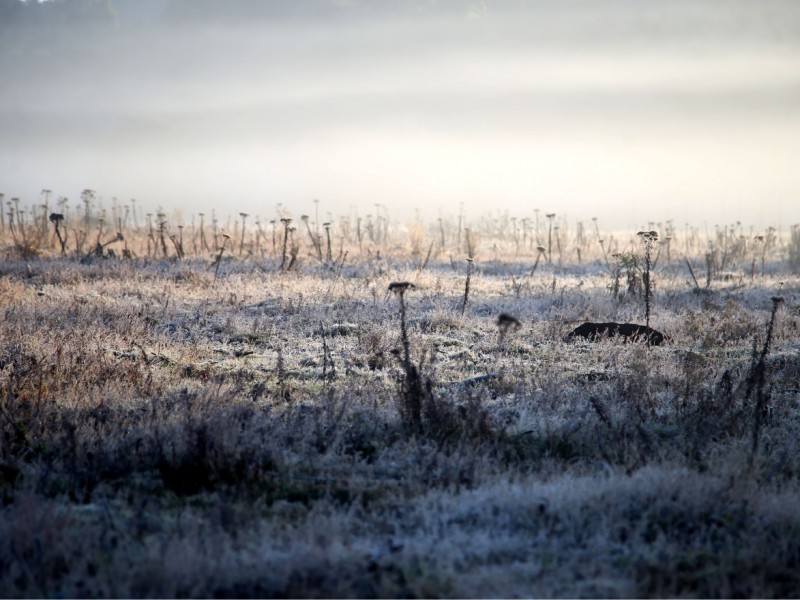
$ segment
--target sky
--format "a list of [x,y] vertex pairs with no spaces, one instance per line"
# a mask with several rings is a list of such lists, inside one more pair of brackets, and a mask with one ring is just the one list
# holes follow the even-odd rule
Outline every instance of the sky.
[[95,189],[99,197],[173,211],[274,216],[278,204],[296,216],[314,211],[314,198],[327,215],[374,212],[375,203],[400,220],[419,214],[430,219],[463,211],[471,218],[502,212],[522,218],[538,210],[585,222],[594,217],[607,227],[637,227],[652,222],[786,226],[800,221],[800,3],[795,0],[349,0],[52,0],[44,3],[0,0],[0,193],[37,203],[44,188],[78,206],[81,189]]

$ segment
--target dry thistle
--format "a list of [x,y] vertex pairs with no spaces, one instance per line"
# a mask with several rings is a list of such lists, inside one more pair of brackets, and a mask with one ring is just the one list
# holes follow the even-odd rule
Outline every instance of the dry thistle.
[[650,308],[651,286],[651,279],[650,275],[651,265],[651,256],[653,245],[658,238],[658,233],[652,230],[650,231],[641,231],[636,234],[643,240],[645,248],[645,259],[643,276],[643,280],[645,295],[645,306],[646,326],[650,326]]
[[280,267],[280,271],[285,271],[286,264],[287,258],[287,250],[290,231],[290,227],[293,219],[286,217],[280,219],[280,221],[284,226],[284,235],[282,249],[282,259]]
[[406,291],[415,288],[414,284],[406,281],[392,282],[388,285],[388,290],[394,293],[398,296],[400,304],[401,330],[401,339],[404,352],[403,361],[404,366],[407,371],[410,364],[410,351],[407,333],[406,320],[406,310],[404,296]]
[[331,263],[332,259],[331,241],[330,232],[331,223],[329,222],[322,223],[326,233],[327,244],[326,261]]
[[473,263],[472,257],[466,258],[467,264],[467,272],[465,282],[465,286],[463,300],[460,313],[463,315],[465,311],[469,296],[471,276]]
[[549,227],[548,230],[548,241],[547,256],[548,264],[552,263],[552,240],[553,222],[556,215],[555,213],[549,213],[545,215],[548,220]]
[[318,258],[321,262],[322,256],[321,246],[318,239],[311,230],[310,225],[310,216],[303,214],[305,215],[301,215],[301,219],[305,225],[307,233],[311,242],[317,253]]
[[64,220],[64,215],[59,213],[51,213],[49,216],[49,220],[53,223],[57,237],[59,241],[61,247],[61,251],[62,255],[65,255],[66,239],[62,235],[60,231],[60,225]]
[[538,266],[539,262],[541,258],[546,252],[546,248],[540,245],[536,247],[537,253],[534,263],[530,273],[530,277],[533,277]]
[[226,233],[222,233],[223,241],[218,254],[215,260],[211,266],[215,267],[214,274],[214,278],[212,286],[216,283],[218,272],[227,241],[232,238]]
[[421,379],[417,367],[412,363],[410,355],[410,345],[407,332],[406,317],[406,309],[404,296],[407,291],[416,287],[408,281],[390,282],[388,289],[398,296],[400,304],[401,341],[403,348],[402,364],[405,374],[403,394],[403,403],[401,409],[401,415],[408,425],[415,431],[420,431],[422,420],[422,404],[424,393]]
[[751,467],[759,444],[761,428],[767,414],[767,403],[770,395],[766,389],[766,360],[771,348],[777,312],[780,305],[784,300],[782,296],[772,296],[772,306],[770,318],[767,328],[766,338],[761,352],[751,366],[746,384],[745,397],[749,398],[755,390],[756,396],[754,411],[750,463]]
[[245,237],[245,232],[246,220],[249,214],[245,212],[240,212],[239,214],[242,219],[242,227],[240,243],[240,248],[239,255],[242,256]]

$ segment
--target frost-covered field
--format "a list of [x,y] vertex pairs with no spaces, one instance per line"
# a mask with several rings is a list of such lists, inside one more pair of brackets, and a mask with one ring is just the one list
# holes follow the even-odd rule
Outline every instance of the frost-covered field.
[[[347,228],[333,230],[330,257],[323,231],[318,248],[303,223],[283,242],[283,230],[242,238],[237,227],[223,251],[202,248],[197,229],[156,234],[124,232],[133,258],[122,258],[125,241],[110,243],[99,256],[89,256],[94,232],[78,254],[71,230],[63,258],[56,238],[4,232],[5,258],[0,265],[0,596],[428,596],[794,596],[800,583],[800,235],[768,231],[763,239],[734,230],[659,241],[654,250],[650,325],[670,338],[660,347],[611,339],[566,342],[564,336],[583,321],[645,323],[643,242],[633,232],[608,239],[555,232],[547,258],[547,229],[535,241],[506,221],[505,228],[463,235],[438,225],[357,236]],[[415,284],[403,294],[407,337],[401,335],[401,295],[387,288],[400,280]],[[500,332],[499,314],[513,315],[522,326]],[[469,251],[475,257],[464,304]],[[764,347],[771,319],[771,345]]]

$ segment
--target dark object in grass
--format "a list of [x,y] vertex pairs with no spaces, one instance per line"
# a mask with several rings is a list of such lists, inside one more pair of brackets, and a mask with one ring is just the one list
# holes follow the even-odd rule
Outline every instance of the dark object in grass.
[[586,322],[576,328],[565,337],[567,341],[580,337],[590,341],[594,341],[605,338],[618,337],[624,338],[624,341],[642,341],[652,345],[661,345],[666,339],[662,333],[647,326],[628,323],[620,323],[612,322],[600,323]]
[[515,317],[507,313],[499,313],[496,323],[500,330],[505,333],[510,329],[518,330],[521,326],[520,321]]
[[398,281],[396,282],[390,282],[388,286],[388,290],[397,293],[403,293],[409,289],[415,289],[415,284],[405,281]]
[[480,383],[484,383],[496,379],[499,375],[496,373],[486,373],[457,382],[456,385],[470,386],[475,386]]

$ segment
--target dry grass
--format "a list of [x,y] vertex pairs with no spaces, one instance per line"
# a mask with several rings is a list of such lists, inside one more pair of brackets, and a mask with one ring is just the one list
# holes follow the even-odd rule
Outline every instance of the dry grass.
[[[790,247],[775,239],[751,278],[752,249],[727,250],[724,273],[713,273],[708,289],[696,289],[682,259],[655,258],[649,275],[651,324],[670,337],[662,348],[614,341],[566,343],[563,336],[582,320],[645,322],[645,300],[635,292],[616,294],[605,251],[639,251],[636,239],[570,241],[567,226],[559,227],[561,259],[532,268],[540,244],[533,233],[506,230],[471,228],[468,248],[475,256],[465,303],[465,251],[442,225],[370,235],[333,227],[330,260],[321,260],[317,244],[295,231],[296,260],[290,269],[279,239],[274,255],[268,236],[235,237],[217,265],[215,249],[194,253],[200,231],[184,231],[184,258],[164,252],[157,232],[124,232],[134,258],[61,254],[51,238],[31,253],[6,237],[6,258],[0,269],[0,540],[0,589],[5,596],[792,596],[800,585],[800,418],[799,278],[788,269]],[[783,296],[763,365],[759,413],[746,386],[761,351],[774,295]],[[404,298],[409,358],[405,358],[398,301],[387,289],[391,281],[413,281]],[[671,237],[673,258],[683,249],[699,271],[705,259],[701,242]],[[409,368],[419,376],[414,392],[421,405],[408,426]],[[521,327],[498,330],[501,312],[519,320]],[[755,454],[750,451],[756,421],[759,432]]]

